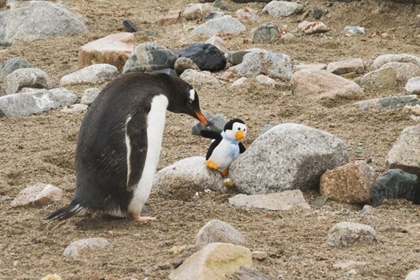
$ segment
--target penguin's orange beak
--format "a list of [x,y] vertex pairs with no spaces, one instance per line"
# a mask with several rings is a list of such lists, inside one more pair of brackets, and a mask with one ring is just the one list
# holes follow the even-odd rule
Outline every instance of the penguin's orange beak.
[[199,112],[195,112],[199,121],[206,126],[208,126],[208,122],[204,116]]
[[240,141],[245,138],[245,134],[244,131],[240,130],[237,132],[236,131],[235,137],[237,141]]

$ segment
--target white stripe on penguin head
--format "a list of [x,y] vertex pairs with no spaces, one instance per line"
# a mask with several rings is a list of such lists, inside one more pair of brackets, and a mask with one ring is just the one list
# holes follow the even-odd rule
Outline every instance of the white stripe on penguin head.
[[195,90],[193,89],[191,89],[189,93],[190,93],[190,97],[189,95],[191,101],[194,101],[195,97]]

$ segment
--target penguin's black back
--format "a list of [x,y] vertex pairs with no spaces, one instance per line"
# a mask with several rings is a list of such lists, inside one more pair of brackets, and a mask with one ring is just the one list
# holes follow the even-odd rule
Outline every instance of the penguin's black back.
[[[46,219],[65,219],[74,215],[84,209],[109,211],[120,210],[123,215],[127,213],[129,204],[133,196],[133,190],[141,177],[147,152],[147,115],[151,108],[151,103],[154,96],[167,92],[177,90],[177,86],[183,89],[192,87],[181,79],[164,74],[147,74],[135,72],[126,74],[121,77],[110,82],[100,93],[88,110],[82,122],[78,139],[75,158],[76,178],[76,188],[74,197],[69,206],[57,210],[46,217]],[[133,149],[137,149],[137,156],[132,158],[132,166],[141,167],[131,170],[129,183],[127,185],[127,147],[125,139],[126,130],[134,136],[131,145]],[[128,115],[132,117],[126,128]],[[77,208],[78,212],[70,211]]]

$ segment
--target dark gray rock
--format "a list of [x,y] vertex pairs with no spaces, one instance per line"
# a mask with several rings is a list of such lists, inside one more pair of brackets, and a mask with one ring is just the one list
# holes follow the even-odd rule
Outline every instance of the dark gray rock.
[[318,9],[313,9],[312,12],[312,16],[315,17],[313,18],[317,20],[321,19],[324,14],[324,10]]
[[259,27],[255,32],[253,36],[253,43],[263,43],[272,41],[279,37],[279,31],[278,26],[272,23],[266,23]]
[[123,23],[124,27],[127,32],[131,32],[131,33],[139,31],[138,30],[138,29],[135,25],[131,20],[124,20]]
[[0,82],[3,82],[6,76],[10,74],[14,71],[18,69],[25,68],[29,68],[33,67],[31,65],[26,58],[20,57],[15,57],[5,61],[2,65],[0,69]]
[[177,58],[173,52],[162,46],[157,45],[153,43],[148,42],[139,45],[135,48],[130,57],[126,62],[123,68],[123,73],[134,72],[149,72],[154,70],[158,70],[168,68],[174,68],[174,65]]
[[416,175],[408,173],[400,169],[391,169],[386,172],[376,181],[372,187],[371,192],[371,196],[372,202],[375,207],[380,205],[384,199],[399,199],[404,198],[416,204],[420,204],[420,181]]
[[208,120],[209,125],[208,127],[204,126],[201,122],[198,122],[191,127],[191,131],[193,135],[196,135],[201,136],[200,131],[208,129],[220,133],[222,132],[227,121],[226,120],[224,115],[222,114],[216,114],[214,115],[210,115],[206,116],[207,122]]
[[180,57],[185,57],[190,59],[198,66],[200,70],[216,71],[224,69],[226,65],[226,59],[223,53],[215,46],[211,44],[205,43],[194,43],[180,52]]

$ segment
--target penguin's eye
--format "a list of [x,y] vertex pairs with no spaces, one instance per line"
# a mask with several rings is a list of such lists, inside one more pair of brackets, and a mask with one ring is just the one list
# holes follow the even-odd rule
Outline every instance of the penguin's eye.
[[239,128],[238,126],[238,130],[242,130]]
[[191,106],[193,102],[192,100],[188,100],[187,103],[187,105]]

